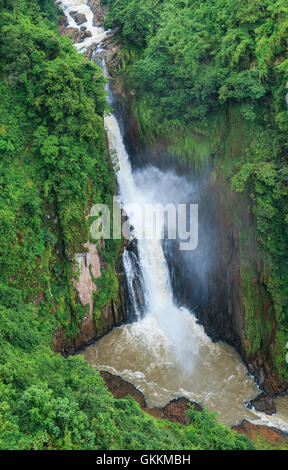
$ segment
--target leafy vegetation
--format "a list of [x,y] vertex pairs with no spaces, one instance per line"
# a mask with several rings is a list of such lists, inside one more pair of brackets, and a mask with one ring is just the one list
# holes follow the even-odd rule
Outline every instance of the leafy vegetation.
[[98,372],[94,371],[82,357],[70,357],[66,359],[53,353],[50,348],[49,325],[29,306],[21,315],[13,309],[1,309],[0,378],[0,449],[32,449],[36,450],[49,449],[71,450],[76,449],[243,449],[250,449],[254,447],[245,435],[241,437],[224,426],[217,423],[216,418],[206,412],[198,413],[190,410],[191,424],[186,427],[156,420],[143,412],[137,403],[131,399],[115,400],[107,390]]
[[[1,9],[0,60],[2,79],[0,86],[1,106],[0,146],[2,158],[0,163],[1,209],[0,247],[1,253],[1,302],[8,307],[35,300],[40,308],[56,317],[56,327],[66,330],[67,335],[75,336],[85,312],[78,300],[71,279],[76,276],[75,254],[84,250],[83,246],[89,235],[89,207],[97,202],[111,204],[115,186],[113,173],[107,161],[103,115],[106,104],[103,73],[94,64],[79,56],[68,39],[59,37],[54,24],[45,19],[56,16],[53,2],[35,2],[9,2],[5,10]],[[113,248],[109,259],[112,266],[118,251]],[[44,16],[40,16],[40,7],[44,7]]]
[[[200,172],[209,164],[214,163],[214,175],[223,175],[222,182],[225,193],[228,180],[233,191],[247,193],[256,224],[257,250],[262,273],[264,296],[270,295],[277,325],[276,336],[273,340],[268,355],[281,383],[288,381],[288,367],[285,359],[288,336],[288,256],[287,251],[288,229],[288,177],[287,154],[288,114],[286,98],[288,78],[287,40],[288,36],[288,8],[286,0],[110,0],[106,0],[110,10],[106,20],[106,27],[120,25],[126,67],[123,67],[123,52],[119,57],[119,74],[125,74],[125,80],[129,87],[135,90],[133,106],[141,132],[146,141],[152,141],[160,136],[165,139],[169,136],[168,149],[175,156],[190,163],[191,167]],[[247,333],[252,332],[257,321],[258,312],[262,305],[255,306],[257,294],[251,304],[251,289],[247,289],[247,283],[243,280],[242,293],[247,310],[246,321]],[[255,353],[261,341],[252,335],[247,341],[249,351]],[[247,277],[244,271],[242,279]]]

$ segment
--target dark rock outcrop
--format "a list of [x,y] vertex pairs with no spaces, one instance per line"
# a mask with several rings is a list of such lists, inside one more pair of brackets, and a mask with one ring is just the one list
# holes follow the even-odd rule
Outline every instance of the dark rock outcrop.
[[133,385],[125,380],[119,376],[116,376],[110,373],[105,371],[101,371],[100,374],[104,380],[106,386],[112,395],[117,399],[121,399],[129,395],[139,404],[141,408],[146,408],[147,406],[146,400],[142,392]]
[[74,20],[78,26],[82,25],[82,24],[87,22],[87,19],[85,15],[81,13],[79,13],[75,11],[71,11],[70,14],[71,16]]
[[270,395],[263,393],[257,396],[257,397],[250,401],[250,405],[252,406],[258,411],[266,413],[267,415],[271,415],[276,413],[276,404],[274,399]]

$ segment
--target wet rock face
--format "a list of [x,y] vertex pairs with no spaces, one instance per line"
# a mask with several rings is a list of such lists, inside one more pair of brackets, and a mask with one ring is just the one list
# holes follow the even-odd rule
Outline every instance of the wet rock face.
[[[215,176],[214,170],[214,177],[210,177],[209,185],[205,196],[207,209],[206,213],[210,220],[207,225],[214,228],[214,233],[209,252],[208,289],[208,305],[206,309],[200,309],[196,313],[209,336],[215,341],[222,340],[235,347],[253,375],[258,385],[268,394],[281,393],[287,389],[287,384],[279,384],[279,380],[269,351],[277,339],[277,316],[273,305],[273,301],[266,287],[263,270],[258,255],[254,216],[249,208],[251,204],[248,194],[233,193],[229,185],[220,175]],[[269,326],[261,334],[261,341],[251,326],[255,323],[264,324],[269,321]],[[243,247],[242,234],[245,234],[245,250]],[[253,273],[253,277],[249,274],[249,270]],[[201,208],[203,212],[203,203]]]
[[[102,42],[102,46],[104,50],[104,54],[106,63],[110,76],[115,76],[117,69],[119,66],[119,55],[122,46],[118,39],[116,35],[118,31],[118,28],[114,28],[109,34],[108,32],[106,39]],[[117,95],[117,90],[120,81],[116,80],[111,84],[113,87],[113,94]],[[123,90],[119,90],[121,96],[123,91]],[[124,97],[122,95],[121,100]]]
[[93,22],[94,26],[103,26],[106,12],[106,8],[102,6],[100,0],[88,0],[88,4],[90,7],[94,15],[94,19]]
[[254,407],[257,411],[263,412],[268,415],[271,415],[276,413],[276,405],[274,400],[270,395],[263,393],[259,395],[254,399],[250,401],[250,405]]

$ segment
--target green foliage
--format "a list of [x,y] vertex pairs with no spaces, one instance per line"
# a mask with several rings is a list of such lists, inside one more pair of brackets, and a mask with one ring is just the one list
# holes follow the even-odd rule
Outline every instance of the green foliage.
[[[281,381],[287,380],[288,369],[286,361],[285,347],[288,336],[288,261],[287,250],[288,228],[286,219],[287,215],[288,187],[288,167],[278,141],[272,133],[266,131],[260,135],[257,144],[249,149],[249,161],[243,163],[232,179],[232,186],[235,191],[242,191],[249,188],[253,211],[256,222],[256,232],[259,245],[264,252],[263,256],[268,267],[268,274],[265,281],[269,293],[272,298],[278,324],[276,337],[271,349],[271,354]],[[253,315],[256,317],[256,310]]]
[[76,272],[75,253],[83,252],[83,245],[89,238],[88,212],[91,205],[98,203],[110,204],[115,190],[114,174],[107,158],[103,113],[106,106],[103,72],[78,54],[68,39],[59,37],[54,24],[48,22],[46,18],[55,16],[54,1],[35,2],[8,2],[7,9],[0,12],[0,63],[2,79],[0,86],[1,105],[0,146],[1,153],[0,170],[1,200],[0,246],[1,254],[1,302],[8,307],[15,307],[33,300],[47,313],[55,315],[58,328],[65,329],[68,336],[75,336],[85,312],[76,297],[72,282]]
[[[118,25],[122,27],[122,35],[124,39],[143,48],[142,56],[135,63],[131,70],[131,84],[140,96],[151,92],[154,98],[149,105],[159,120],[164,119],[176,119],[184,123],[190,122],[195,119],[204,119],[227,100],[245,101],[252,104],[264,96],[275,79],[275,74],[279,73],[276,67],[273,72],[269,67],[273,56],[284,53],[286,47],[285,26],[278,33],[278,22],[286,16],[284,2],[280,8],[279,2],[267,1],[265,6],[259,2],[248,0],[241,2],[219,0],[203,2],[199,1],[165,0],[161,2],[144,1],[139,5],[137,0],[110,0],[108,4],[110,9],[107,20],[107,26]],[[145,18],[145,28],[141,28],[141,23],[135,13],[132,20],[127,12],[144,10],[141,18]],[[266,37],[265,52],[263,50],[263,31],[268,35],[273,31],[273,36]]]
[[0,449],[58,449],[62,450],[85,449],[148,449],[252,449],[252,445],[246,437],[241,437],[222,425],[218,424],[215,418],[206,412],[201,413],[189,412],[191,423],[187,428],[174,424],[158,421],[143,412],[133,399],[115,400],[107,390],[99,373],[95,371],[80,357],[63,358],[50,352],[42,347],[35,350],[32,356],[13,349],[13,354],[17,355],[14,362],[3,365],[3,358],[1,354],[1,373],[3,369],[5,378],[0,380]]
[[119,291],[118,280],[114,269],[104,269],[102,274],[95,282],[97,288],[95,293],[93,297],[94,303],[94,316],[96,328],[97,328],[97,322],[100,317],[103,310],[112,300],[117,301],[119,295]]
[[256,290],[254,285],[257,274],[242,267],[241,272],[240,288],[245,311],[245,329],[244,333],[245,351],[247,358],[254,357],[258,350],[262,348],[269,353],[269,345],[271,344],[273,336],[273,308],[270,304],[269,297],[261,285],[261,288]]
[[98,372],[94,371],[82,357],[71,357],[66,359],[52,352],[49,345],[49,328],[47,322],[40,320],[35,307],[29,306],[25,311],[1,310],[0,339],[0,449],[58,449],[62,450],[83,449],[218,449],[251,449],[252,445],[246,437],[240,437],[229,429],[217,423],[216,419],[206,412],[201,413],[189,412],[191,424],[186,427],[156,420],[143,412],[133,399],[115,400],[107,390]]
[[133,42],[136,46],[141,47],[145,45],[149,36],[150,36],[156,24],[154,11],[157,4],[154,0],[148,0],[147,2],[143,2],[140,0],[133,0],[128,2],[125,0],[117,0],[115,3],[113,0],[109,0],[105,3],[111,8],[112,6],[112,11],[109,11],[105,19],[105,26],[108,28],[116,26],[120,24],[123,26],[122,33],[124,38],[129,41]]

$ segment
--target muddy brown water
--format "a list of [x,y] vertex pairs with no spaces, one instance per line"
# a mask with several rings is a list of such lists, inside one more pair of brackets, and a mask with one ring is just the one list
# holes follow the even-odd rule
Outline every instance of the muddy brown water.
[[140,389],[144,394],[149,407],[162,405],[174,398],[183,396],[200,403],[212,412],[218,412],[218,421],[229,426],[246,419],[258,424],[267,424],[288,431],[288,397],[277,398],[277,414],[269,417],[264,414],[246,408],[244,402],[253,398],[259,391],[251,377],[247,374],[247,370],[240,357],[234,349],[223,343],[213,344],[206,335],[201,326],[197,325],[195,318],[191,315],[190,327],[191,339],[197,334],[198,340],[198,352],[195,358],[187,355],[185,368],[175,359],[172,348],[164,334],[159,329],[153,317],[149,316],[139,322],[114,329],[111,333],[86,350],[83,354],[89,363],[99,370],[104,370],[122,377]]

